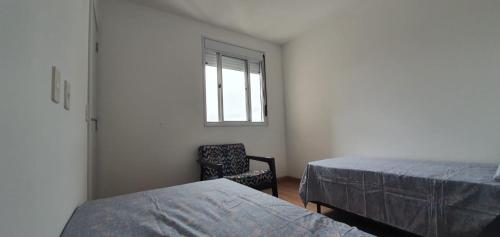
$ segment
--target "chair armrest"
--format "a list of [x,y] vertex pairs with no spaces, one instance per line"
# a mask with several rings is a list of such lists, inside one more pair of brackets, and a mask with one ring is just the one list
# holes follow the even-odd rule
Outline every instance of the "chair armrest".
[[278,197],[277,177],[275,163],[275,159],[271,157],[264,157],[252,156],[248,156],[246,157],[250,160],[254,160],[263,162],[267,163],[272,174],[272,192],[273,196]]
[[248,159],[253,160],[269,163],[274,162],[274,158],[272,157],[267,157],[251,156],[247,156]]
[[259,161],[263,162],[268,163],[270,171],[273,173],[273,176],[276,176],[275,161],[276,160],[272,157],[265,157],[251,156],[247,156],[248,159],[253,160]]
[[200,165],[203,173],[203,169],[208,168],[216,169],[218,178],[223,178],[223,169],[222,164],[213,163],[206,161],[197,160],[197,161]]

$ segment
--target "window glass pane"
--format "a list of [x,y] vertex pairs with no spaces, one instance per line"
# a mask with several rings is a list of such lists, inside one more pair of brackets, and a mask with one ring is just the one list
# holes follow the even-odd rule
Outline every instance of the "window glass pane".
[[216,54],[214,53],[206,52],[205,75],[205,79],[206,113],[206,122],[219,122],[218,96],[217,68]]
[[[260,73],[250,73],[250,78],[251,100],[251,106],[252,118],[252,122],[264,122],[263,102],[262,89],[262,78]],[[249,67],[252,68],[252,66]]]
[[222,69],[223,101],[223,105],[224,121],[247,121],[246,102],[246,82],[245,61],[238,59],[222,56]]

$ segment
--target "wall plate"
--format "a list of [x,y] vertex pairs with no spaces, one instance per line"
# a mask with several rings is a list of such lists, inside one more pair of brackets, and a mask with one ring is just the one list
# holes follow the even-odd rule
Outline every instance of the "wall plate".
[[71,87],[69,81],[65,80],[64,83],[64,108],[69,111],[70,109],[70,100],[71,92],[70,94]]
[[52,68],[52,72],[51,91],[51,99],[54,103],[58,104],[60,101],[61,74],[60,73],[56,66],[53,66]]

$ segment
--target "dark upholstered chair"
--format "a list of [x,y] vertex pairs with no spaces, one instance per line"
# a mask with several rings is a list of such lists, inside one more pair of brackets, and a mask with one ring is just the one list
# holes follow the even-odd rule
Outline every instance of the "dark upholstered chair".
[[[199,147],[199,157],[198,162],[201,167],[201,180],[205,180],[219,178],[225,178],[231,180],[258,190],[272,188],[273,197],[278,195],[276,176],[275,162],[274,158],[250,156],[246,155],[244,144],[205,145]],[[269,170],[261,170],[249,171],[249,160],[254,160],[264,162],[269,165]]]

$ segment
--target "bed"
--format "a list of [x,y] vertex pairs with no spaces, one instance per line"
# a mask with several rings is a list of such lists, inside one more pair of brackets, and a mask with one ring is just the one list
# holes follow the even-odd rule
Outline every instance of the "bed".
[[439,237],[446,236],[477,236],[481,230],[500,214],[500,183],[492,179],[498,166],[487,164],[425,161],[354,157],[342,157],[311,162],[307,166],[302,178],[299,192],[304,203],[312,202],[318,204],[341,209],[423,236]]
[[94,236],[262,236],[350,236],[356,237],[372,236],[355,228],[333,220],[323,215],[314,213],[269,195],[226,179],[216,179],[120,196],[88,202],[78,207],[68,222],[61,236],[65,237]]

